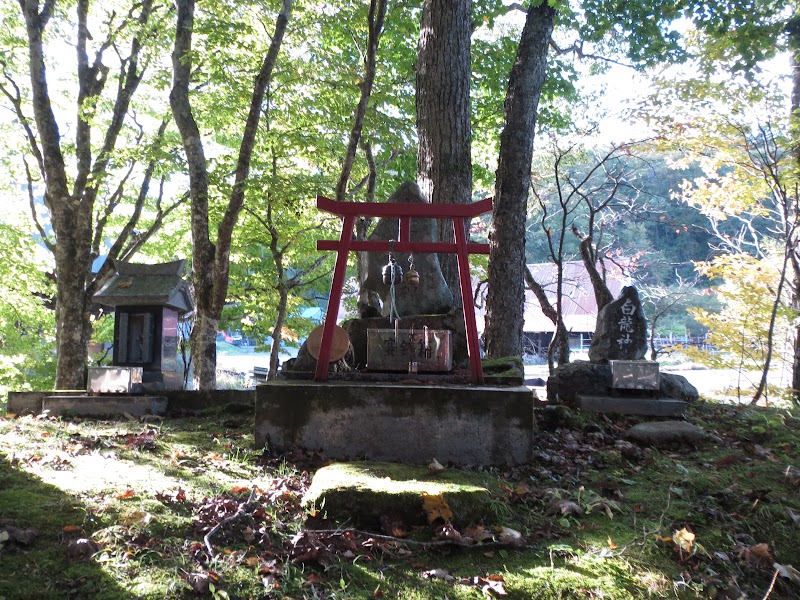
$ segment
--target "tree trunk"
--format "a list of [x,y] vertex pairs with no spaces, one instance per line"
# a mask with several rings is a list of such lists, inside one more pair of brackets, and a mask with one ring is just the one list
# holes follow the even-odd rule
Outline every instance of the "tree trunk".
[[[788,27],[792,82],[790,131],[794,132],[793,147],[796,171],[800,172],[800,114],[800,13],[795,2],[795,12]],[[800,406],[800,324],[795,328],[794,337],[792,375],[793,403]],[[798,254],[800,250],[796,245],[791,249],[792,255],[792,307],[800,312],[800,265],[798,261]]]
[[526,264],[524,271],[524,275],[525,281],[528,287],[535,295],[540,305],[542,312],[556,327],[553,339],[549,345],[547,354],[549,371],[552,373],[555,360],[559,365],[568,364],[570,357],[570,353],[568,339],[568,332],[563,321],[563,317],[555,307],[553,307],[544,289],[534,278]]
[[[73,211],[63,207],[58,212],[54,212],[52,221],[57,241],[54,254],[57,277],[56,290],[56,347],[57,359],[55,389],[85,389],[87,352],[91,330],[86,293],[86,284],[87,274],[91,272],[91,263],[89,251],[90,230],[88,238],[85,233],[87,229],[85,217],[79,209],[77,219]],[[70,223],[75,223],[74,231],[70,231]]]
[[505,103],[505,126],[502,134],[495,188],[495,200],[492,225],[490,233],[489,288],[487,299],[486,324],[487,352],[492,357],[521,355],[523,350],[525,247],[525,224],[531,176],[531,166],[538,104],[546,73],[548,45],[554,24],[555,11],[546,1],[539,6],[529,9],[514,65],[511,71]]
[[593,247],[593,239],[590,234],[585,237],[581,237],[580,233],[573,229],[580,242],[579,248],[582,260],[591,281],[599,314],[601,309],[614,300],[613,295],[609,289],[601,273],[598,271],[595,260],[595,255]]
[[[59,389],[84,389],[88,344],[91,333],[89,314],[93,293],[110,270],[102,270],[95,278],[92,274],[93,240],[102,238],[105,221],[94,223],[95,201],[133,96],[141,79],[138,58],[143,45],[137,35],[133,36],[127,63],[120,73],[111,118],[95,161],[92,162],[92,138],[95,99],[103,92],[109,70],[102,62],[104,47],[100,46],[91,62],[87,54],[90,21],[88,0],[79,0],[76,5],[77,97],[77,123],[74,145],[76,173],[71,190],[57,122],[51,105],[46,72],[43,39],[44,30],[52,14],[56,2],[45,2],[39,13],[39,1],[28,0],[19,2],[26,25],[33,111],[37,136],[28,135],[31,151],[37,159],[45,186],[45,204],[50,214],[55,242],[43,241],[54,254],[56,280],[56,343],[57,361],[55,387]],[[143,27],[152,15],[152,0],[147,0],[139,5],[140,12],[134,22]],[[112,247],[115,252],[119,252],[140,214],[135,212],[129,227],[124,229]],[[20,103],[17,107],[19,120],[25,122]]]
[[272,344],[270,354],[269,370],[267,379],[271,381],[276,378],[279,364],[279,355],[282,336],[282,331],[287,312],[289,289],[286,285],[282,284],[279,287],[279,300],[277,309],[277,313],[272,335]]
[[365,117],[375,78],[377,52],[387,8],[387,0],[371,0],[368,17],[368,41],[364,75],[360,86],[361,90],[360,98],[355,113],[342,169],[336,191],[336,200],[340,202],[345,200],[347,186],[358,146],[360,141]]
[[[418,155],[418,184],[423,195],[433,203],[467,203],[471,201],[472,183],[470,106],[469,98],[471,75],[470,51],[471,45],[470,0],[424,0],[417,58],[417,126],[419,142]],[[453,292],[458,306],[461,302],[457,261],[454,254],[441,254],[439,258],[445,280]],[[438,220],[438,238],[443,241],[453,241],[452,223],[446,220]]]
[[244,203],[245,185],[248,179],[251,159],[262,111],[261,108],[287,25],[293,0],[284,0],[276,21],[275,29],[269,49],[256,76],[240,145],[233,186],[226,209],[217,229],[216,245],[211,242],[209,220],[209,189],[208,166],[205,158],[202,139],[192,111],[189,95],[189,86],[192,67],[191,54],[195,5],[195,0],[177,0],[177,18],[175,42],[172,56],[173,70],[173,85],[170,95],[170,105],[183,142],[189,168],[192,245],[193,254],[192,273],[195,297],[195,320],[191,337],[192,360],[194,367],[193,387],[201,390],[214,389],[216,385],[216,334],[227,294],[229,271],[229,258],[232,234]]

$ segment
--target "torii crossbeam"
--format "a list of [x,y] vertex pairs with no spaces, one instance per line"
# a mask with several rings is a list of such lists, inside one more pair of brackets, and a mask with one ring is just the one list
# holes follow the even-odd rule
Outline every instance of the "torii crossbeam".
[[[484,382],[470,277],[469,254],[489,254],[489,244],[468,242],[465,233],[465,221],[492,211],[492,197],[469,204],[394,203],[374,203],[338,202],[323,196],[317,196],[317,209],[343,217],[340,240],[317,240],[317,250],[338,251],[314,379],[319,382],[327,380],[333,334],[336,323],[343,287],[349,251],[364,251],[422,253],[453,253],[457,254],[463,310],[472,383],[480,385]],[[355,219],[360,216],[397,218],[399,222],[399,239],[390,245],[390,241],[352,240]],[[410,240],[411,218],[452,219],[455,242],[414,242]]]

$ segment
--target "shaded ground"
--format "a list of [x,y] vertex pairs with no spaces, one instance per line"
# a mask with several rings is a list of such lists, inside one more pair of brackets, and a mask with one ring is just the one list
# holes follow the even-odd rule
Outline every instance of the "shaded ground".
[[[326,461],[310,451],[267,457],[253,450],[251,417],[214,414],[201,418],[148,422],[77,422],[27,417],[0,421],[0,599],[99,598],[486,598],[798,598],[800,589],[800,491],[800,421],[780,410],[703,405],[692,408],[689,420],[718,435],[718,441],[694,447],[642,448],[622,439],[633,419],[592,417],[561,411],[543,412],[534,461],[523,468],[482,470],[495,484],[486,514],[469,524],[434,499],[422,505],[417,518],[393,513],[390,501],[374,530],[357,529],[347,515],[326,514],[325,506],[303,507],[300,502],[314,471]],[[24,539],[19,532],[36,531]]]

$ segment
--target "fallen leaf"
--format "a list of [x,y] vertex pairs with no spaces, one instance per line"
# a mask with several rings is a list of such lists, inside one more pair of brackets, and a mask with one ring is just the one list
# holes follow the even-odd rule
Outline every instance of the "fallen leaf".
[[450,522],[453,517],[452,511],[442,494],[422,494],[423,505],[423,509],[427,516],[429,525],[438,519],[441,519],[445,522]]
[[62,531],[67,534],[78,533],[82,532],[83,530],[81,527],[73,525],[67,525],[63,527]]
[[68,545],[67,554],[69,558],[79,560],[86,559],[101,550],[100,544],[88,538],[79,538],[81,539],[74,540]]
[[616,549],[617,546],[612,539],[611,539],[609,535],[607,538],[608,546],[612,549]]
[[496,528],[497,534],[497,541],[502,544],[507,544],[514,545],[522,543],[522,534],[516,530],[502,526]]
[[673,533],[672,540],[680,549],[687,552],[691,552],[693,546],[696,538],[695,534],[689,531],[685,528],[682,529]]
[[764,543],[760,543],[754,545],[747,549],[746,554],[746,559],[750,562],[772,563],[774,559],[770,553],[768,544]]
[[195,593],[201,595],[209,594],[210,589],[211,579],[207,573],[192,573],[187,575],[187,582]]
[[135,510],[121,516],[119,520],[120,523],[128,527],[136,525],[140,526],[148,524],[152,519],[152,515],[144,511]]
[[477,543],[481,543],[487,541],[494,541],[495,533],[481,526],[475,526],[468,528],[464,531],[464,535],[472,539]]
[[260,560],[259,558],[255,556],[250,556],[252,557],[249,557],[243,561],[245,565],[249,566],[254,568],[259,566],[260,564]]
[[545,513],[549,515],[554,515],[559,513],[563,516],[567,516],[572,515],[581,516],[585,513],[579,505],[572,501],[564,499],[553,498],[548,505]]
[[131,489],[129,488],[124,491],[116,494],[113,496],[117,499],[129,499],[135,496],[135,492]]
[[773,563],[773,567],[777,570],[780,576],[788,579],[795,584],[800,585],[800,571],[799,571],[790,565],[782,565],[777,563]]
[[422,576],[427,579],[440,579],[444,581],[451,582],[455,581],[455,577],[452,576],[447,570],[443,569],[432,569],[422,573]]
[[428,467],[429,472],[434,473],[439,473],[445,470],[445,467],[434,457]]
[[450,523],[446,523],[437,529],[435,535],[437,539],[442,540],[450,541],[456,544],[465,544],[465,541],[462,535]]

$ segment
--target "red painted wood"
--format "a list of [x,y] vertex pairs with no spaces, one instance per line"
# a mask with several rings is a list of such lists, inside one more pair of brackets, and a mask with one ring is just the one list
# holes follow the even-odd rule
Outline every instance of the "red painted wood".
[[[394,251],[399,252],[430,253],[456,253],[458,249],[456,243],[438,242],[398,242],[394,243]],[[391,249],[389,241],[368,240],[364,241],[353,240],[348,248],[352,251],[368,251],[387,252]],[[471,242],[467,244],[467,250],[469,254],[489,254],[489,244]],[[339,250],[340,241],[332,240],[317,240],[317,249],[321,251],[335,251]]]
[[[459,219],[453,218],[454,237],[458,248],[457,254],[462,302],[472,383],[477,384],[483,384],[484,380],[480,355],[480,348],[471,289],[471,279],[469,265],[469,259],[465,232],[463,224]],[[468,306],[472,310],[467,310]]]
[[492,198],[486,198],[477,202],[465,204],[396,203],[380,202],[359,203],[355,202],[338,202],[323,196],[317,196],[317,206],[320,210],[341,216],[345,215],[400,218],[405,217],[445,218],[459,217],[470,218],[491,212],[492,208]]
[[[425,253],[444,252],[457,254],[462,301],[472,382],[478,384],[484,382],[469,271],[469,253],[489,254],[489,244],[467,243],[463,221],[492,211],[492,197],[470,204],[372,203],[338,202],[322,196],[317,196],[317,207],[321,210],[344,217],[339,241],[327,240],[317,240],[317,250],[337,250],[337,256],[315,375],[315,381],[327,381],[332,339],[342,293],[349,251],[387,251]],[[399,240],[395,242],[383,241],[358,241],[353,239],[353,227],[357,216],[386,217],[399,219]],[[410,218],[452,218],[456,243],[410,241]]]
[[349,215],[344,218],[333,277],[319,353],[315,374],[315,380],[320,382],[327,381],[333,333],[336,324],[346,271],[347,263],[356,215]]

